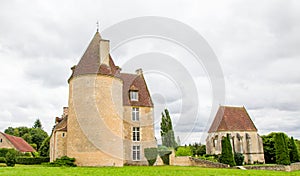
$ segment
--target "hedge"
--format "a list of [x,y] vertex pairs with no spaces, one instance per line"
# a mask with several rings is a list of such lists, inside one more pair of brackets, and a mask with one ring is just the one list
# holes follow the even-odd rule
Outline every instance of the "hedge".
[[5,157],[0,157],[0,163],[6,163],[6,161]]
[[48,157],[35,157],[37,158],[31,157],[17,157],[16,159],[16,163],[19,164],[30,165],[39,164],[47,162],[51,161],[50,160],[50,158]]
[[149,166],[153,166],[157,159],[158,153],[157,148],[145,148],[144,150],[145,156],[148,162]]

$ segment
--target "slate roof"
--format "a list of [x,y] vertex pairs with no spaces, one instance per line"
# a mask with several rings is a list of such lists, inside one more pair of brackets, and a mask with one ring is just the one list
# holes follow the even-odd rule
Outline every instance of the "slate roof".
[[71,77],[80,75],[89,74],[96,74],[98,73],[108,75],[115,75],[118,68],[119,67],[116,67],[110,55],[109,56],[109,66],[102,64],[100,66],[100,41],[103,40],[101,37],[99,32],[96,32],[88,47],[82,57],[78,64],[75,67],[73,73]]
[[[121,72],[120,77],[123,81],[123,105],[126,106],[140,106],[153,107],[153,105],[152,100],[147,87],[146,83],[142,74],[140,75],[134,74],[122,73]],[[138,101],[130,101],[130,97],[129,94],[130,90],[138,91]]]
[[220,106],[213,122],[208,132],[211,133],[211,132],[230,131],[257,131],[257,129],[254,124],[249,115],[244,107],[238,107],[224,106]]
[[18,151],[23,152],[35,152],[36,150],[29,145],[23,138],[10,135],[9,135],[5,133],[0,132],[9,142],[10,140],[10,142]]
[[[99,32],[96,33],[90,43],[78,64],[78,65],[72,68],[73,72],[69,80],[73,77],[86,74],[100,74],[113,76],[119,78],[123,80],[123,106],[140,106],[153,107],[153,105],[143,74],[136,74],[120,73],[120,68],[114,64],[112,57],[109,54],[109,66],[104,64],[100,64],[100,41],[104,39],[102,39]],[[129,92],[133,88],[138,90],[138,95],[139,101],[130,101]]]

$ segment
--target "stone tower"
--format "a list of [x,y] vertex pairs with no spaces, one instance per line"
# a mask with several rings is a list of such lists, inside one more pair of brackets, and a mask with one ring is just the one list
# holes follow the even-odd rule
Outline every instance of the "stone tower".
[[120,73],[121,69],[115,65],[109,53],[109,41],[101,38],[97,31],[77,66],[72,67],[72,74],[69,80],[69,107],[64,107],[64,112],[61,118],[56,118],[50,141],[50,160],[52,161],[63,156],[74,157],[78,166],[122,166],[126,164],[131,165],[147,165],[147,161],[144,154],[144,149],[157,146],[154,134],[154,127],[153,104],[142,70],[138,69],[135,74],[125,73]]
[[103,166],[123,166],[124,158],[123,154],[124,152],[122,131],[123,127],[123,118],[122,91],[123,81],[116,76],[119,72],[118,67],[115,66],[109,54],[109,41],[101,38],[99,32],[96,33],[78,64],[72,68],[73,72],[69,80],[69,100],[67,150],[67,156],[76,158],[77,165],[94,166],[100,165]]

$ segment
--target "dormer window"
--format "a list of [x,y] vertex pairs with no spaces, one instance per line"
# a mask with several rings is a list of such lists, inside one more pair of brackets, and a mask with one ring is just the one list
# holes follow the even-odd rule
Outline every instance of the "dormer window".
[[130,91],[130,100],[133,101],[138,101],[138,91]]

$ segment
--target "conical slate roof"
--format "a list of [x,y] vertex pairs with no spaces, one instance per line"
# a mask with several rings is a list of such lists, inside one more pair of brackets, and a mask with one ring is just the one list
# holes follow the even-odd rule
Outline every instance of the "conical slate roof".
[[114,63],[110,55],[109,56],[109,66],[102,64],[100,66],[100,41],[105,39],[102,39],[99,32],[97,31],[94,36],[84,54],[83,55],[81,59],[75,68],[71,77],[74,77],[79,75],[90,74],[100,74],[111,75],[115,75],[117,68]]

